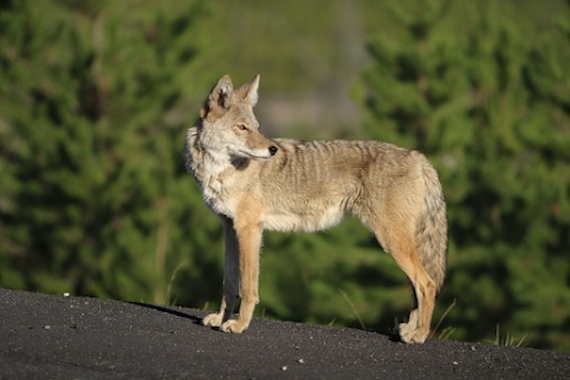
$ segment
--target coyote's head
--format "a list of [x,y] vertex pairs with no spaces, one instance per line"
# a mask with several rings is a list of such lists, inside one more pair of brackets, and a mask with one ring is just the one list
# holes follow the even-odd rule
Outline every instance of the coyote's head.
[[264,160],[276,154],[277,148],[272,141],[268,139],[259,132],[259,124],[253,112],[253,108],[258,101],[259,74],[250,82],[234,90],[230,75],[225,75],[218,81],[205,101],[200,113],[201,119],[199,130],[199,140],[202,147],[214,156],[227,156],[231,159],[240,158]]

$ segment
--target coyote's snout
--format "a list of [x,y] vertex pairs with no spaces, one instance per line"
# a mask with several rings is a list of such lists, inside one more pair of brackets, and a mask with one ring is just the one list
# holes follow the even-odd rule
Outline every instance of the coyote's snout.
[[[446,212],[442,189],[435,170],[421,153],[378,141],[320,141],[304,142],[281,139],[269,140],[261,134],[253,110],[258,98],[259,77],[234,90],[230,77],[226,75],[220,79],[205,101],[198,123],[188,131],[185,150],[186,166],[199,185],[205,202],[222,220],[225,238],[223,296],[219,313],[211,314],[204,318],[203,324],[218,327],[227,332],[241,333],[249,326],[255,306],[258,302],[259,253],[263,229],[287,231],[315,231],[335,225],[346,215],[356,215],[370,228],[385,251],[391,255],[410,280],[414,288],[415,304],[407,323],[400,324],[399,332],[402,342],[423,343],[428,336],[436,295],[442,286],[445,275],[447,240]],[[238,297],[241,301],[238,319],[231,318]]]

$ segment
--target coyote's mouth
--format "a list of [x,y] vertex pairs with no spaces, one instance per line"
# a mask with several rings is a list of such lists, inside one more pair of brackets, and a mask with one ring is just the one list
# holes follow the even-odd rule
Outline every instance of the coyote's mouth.
[[227,149],[229,155],[235,158],[247,159],[251,159],[255,160],[262,161],[266,160],[272,156],[269,150],[264,155],[265,151],[261,150],[253,150],[245,149],[242,147],[228,146],[228,151]]
[[249,151],[239,150],[238,153],[242,158],[248,158],[262,161],[267,160],[270,156],[270,155],[268,151],[268,155],[261,155],[255,154]]

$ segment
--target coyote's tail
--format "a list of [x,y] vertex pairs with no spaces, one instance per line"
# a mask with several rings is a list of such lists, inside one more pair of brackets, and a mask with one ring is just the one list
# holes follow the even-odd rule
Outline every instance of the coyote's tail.
[[423,164],[423,176],[426,187],[426,191],[424,201],[424,209],[417,226],[416,239],[419,258],[427,273],[435,283],[437,294],[439,294],[445,278],[447,247],[447,226],[446,207],[441,185],[436,171],[426,159],[422,157],[425,161]]

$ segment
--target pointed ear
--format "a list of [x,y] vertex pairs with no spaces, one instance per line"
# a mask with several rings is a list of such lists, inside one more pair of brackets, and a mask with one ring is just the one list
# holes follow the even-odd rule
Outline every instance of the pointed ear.
[[238,89],[240,94],[246,102],[248,102],[253,108],[257,104],[258,98],[258,92],[260,77],[259,73],[253,79],[253,80],[243,85]]
[[204,119],[212,110],[227,110],[228,108],[234,92],[233,85],[230,75],[225,75],[221,77],[210,93],[201,111],[201,115]]
[[232,81],[230,76],[226,74],[219,80],[207,99],[210,101],[212,106],[216,105],[223,108],[227,109],[232,96],[234,90]]

